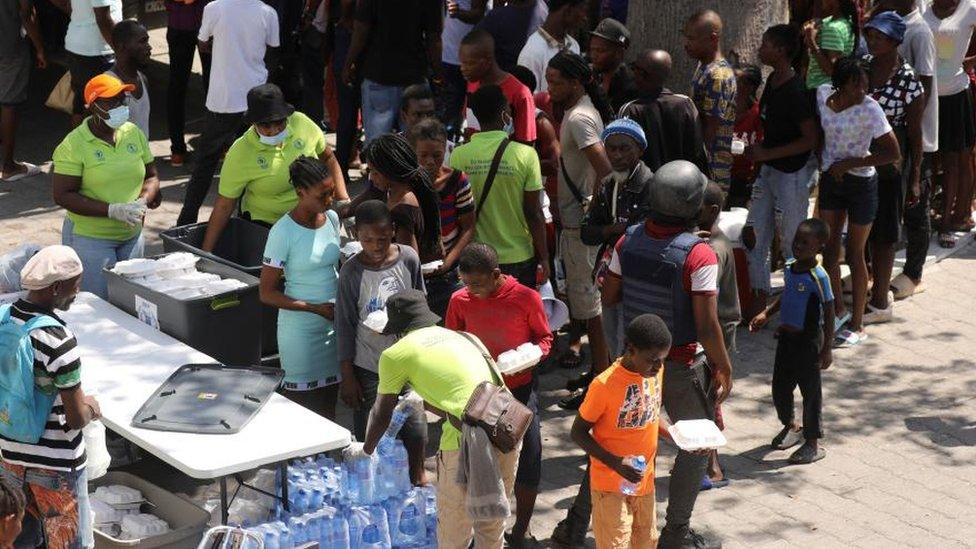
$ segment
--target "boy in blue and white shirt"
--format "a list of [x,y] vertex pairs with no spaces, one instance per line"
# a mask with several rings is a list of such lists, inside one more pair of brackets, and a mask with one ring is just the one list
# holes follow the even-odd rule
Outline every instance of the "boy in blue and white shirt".
[[[783,293],[750,323],[750,331],[756,331],[766,324],[769,316],[779,310],[781,314],[772,385],[773,400],[778,417],[785,427],[772,440],[772,447],[781,451],[804,441],[803,445],[789,457],[792,464],[805,464],[820,460],[826,453],[817,443],[822,438],[821,419],[822,402],[821,383],[821,370],[827,369],[832,361],[831,346],[834,328],[833,296],[827,272],[818,261],[817,254],[823,251],[829,236],[828,226],[820,219],[807,219],[798,226],[792,245],[794,260],[788,261],[784,271],[785,285]],[[803,426],[795,421],[793,391],[798,384],[803,398]]]

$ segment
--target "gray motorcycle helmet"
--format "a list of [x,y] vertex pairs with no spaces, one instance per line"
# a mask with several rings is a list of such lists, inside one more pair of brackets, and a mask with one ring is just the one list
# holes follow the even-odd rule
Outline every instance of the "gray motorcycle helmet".
[[649,198],[652,220],[672,225],[683,225],[696,220],[699,216],[708,179],[695,164],[684,160],[675,160],[662,165],[655,173],[649,188]]

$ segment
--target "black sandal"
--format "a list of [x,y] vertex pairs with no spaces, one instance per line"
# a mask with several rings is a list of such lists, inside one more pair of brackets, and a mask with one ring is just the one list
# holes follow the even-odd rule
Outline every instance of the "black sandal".
[[575,369],[580,367],[582,363],[582,358],[580,352],[569,349],[559,358],[559,367],[565,369]]
[[938,239],[939,246],[945,249],[950,249],[955,247],[957,240],[954,234],[949,232],[940,232]]
[[811,464],[824,458],[826,454],[825,450],[819,446],[815,449],[810,446],[805,444],[791,455],[787,461],[791,464]]

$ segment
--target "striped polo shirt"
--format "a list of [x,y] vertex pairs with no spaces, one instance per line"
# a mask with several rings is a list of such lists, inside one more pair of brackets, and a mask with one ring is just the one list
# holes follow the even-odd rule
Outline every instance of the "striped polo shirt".
[[43,392],[58,391],[43,434],[36,444],[27,444],[0,437],[0,455],[5,462],[28,467],[66,471],[80,470],[86,463],[85,448],[81,431],[68,427],[60,391],[69,390],[80,386],[80,358],[75,337],[67,328],[63,320],[53,313],[25,300],[19,300],[11,307],[11,319],[21,325],[38,315],[48,315],[62,325],[32,330],[30,335],[34,353],[34,373],[36,386]]

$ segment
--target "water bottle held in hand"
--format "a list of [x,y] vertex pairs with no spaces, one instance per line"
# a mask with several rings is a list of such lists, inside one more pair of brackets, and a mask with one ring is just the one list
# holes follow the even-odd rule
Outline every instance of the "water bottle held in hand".
[[[647,463],[646,458],[642,455],[626,457],[624,461],[643,475],[646,470]],[[638,484],[630,482],[624,478],[621,482],[620,492],[626,495],[634,495],[638,489]]]

